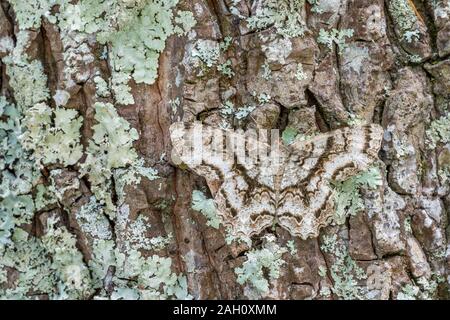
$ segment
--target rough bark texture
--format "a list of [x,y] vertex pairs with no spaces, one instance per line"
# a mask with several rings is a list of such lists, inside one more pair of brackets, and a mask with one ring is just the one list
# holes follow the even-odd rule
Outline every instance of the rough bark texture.
[[[320,0],[322,10],[314,10],[313,1],[302,4],[301,14],[305,22],[305,34],[295,37],[281,37],[274,26],[254,30],[247,25],[246,17],[254,15],[259,1],[241,0],[235,5],[242,18],[230,12],[233,0],[192,0],[182,2],[177,6],[193,13],[197,24],[187,35],[169,37],[159,60],[158,79],[151,85],[128,82],[135,102],[126,106],[116,103],[113,95],[101,101],[113,103],[117,112],[140,134],[133,146],[147,166],[158,170],[158,178],[154,180],[142,178],[139,184],[125,186],[125,203],[129,209],[127,219],[131,222],[142,216],[146,217],[145,238],[174,235],[162,249],[140,251],[147,257],[155,254],[172,259],[171,272],[186,276],[189,294],[195,299],[244,299],[248,297],[284,299],[334,299],[349,298],[376,299],[421,298],[448,299],[450,268],[448,214],[450,207],[449,184],[443,177],[442,169],[449,166],[450,139],[437,141],[436,148],[430,148],[427,133],[433,121],[447,115],[450,105],[450,4],[445,0],[423,0],[405,1],[416,17],[416,35],[411,42],[406,40],[390,7],[396,0]],[[293,128],[299,134],[309,135],[346,126],[353,121],[381,124],[385,131],[378,164],[383,182],[375,188],[360,188],[359,193],[365,208],[347,217],[344,224],[323,227],[320,237],[300,240],[277,226],[253,238],[251,246],[241,242],[226,243],[226,230],[209,226],[204,215],[191,206],[193,190],[201,190],[208,198],[209,192],[203,178],[171,163],[170,125],[174,122],[199,120],[217,127],[224,120],[220,110],[227,100],[237,107],[258,104],[255,110],[243,120],[229,122],[236,128]],[[78,174],[83,158],[74,165],[45,164],[41,168],[41,183],[49,185],[52,170],[61,169],[52,182],[59,190],[76,182],[78,187],[65,190],[55,203],[35,212],[31,223],[22,227],[38,238],[45,236],[47,220],[55,215],[60,217],[59,222],[76,238],[76,248],[82,253],[83,261],[87,266],[93,254],[93,238],[80,227],[75,213],[93,196],[90,180]],[[71,87],[65,108],[77,110],[82,117],[81,143],[86,150],[93,133],[96,96],[95,73],[110,79],[111,66],[108,59],[100,59],[103,47],[94,40],[86,38],[85,43],[95,59],[86,61],[74,59],[79,77]],[[51,97],[61,88],[68,66],[59,28],[44,17],[41,26],[30,30],[30,44],[26,50],[29,59],[42,61]],[[252,280],[239,281],[235,269],[243,266],[249,257],[246,253],[274,247],[284,248],[278,276],[270,276],[267,267],[261,267],[263,278],[268,280],[270,290],[256,290]],[[192,57],[199,39],[221,44],[226,36],[232,38],[231,46],[222,52],[215,66],[208,68]],[[2,0],[0,8],[0,36],[14,39],[19,30],[12,5]],[[333,42],[330,47],[318,41],[320,29],[353,29],[353,35],[343,38],[342,48]],[[16,99],[7,74],[9,65],[0,62],[0,92],[13,104]],[[120,248],[126,230],[116,228],[114,218],[108,217],[116,248]],[[102,296],[109,298],[116,288],[105,279],[104,287],[82,297],[91,299],[102,290]],[[3,288],[12,287],[19,271],[9,266]],[[229,59],[235,75],[228,77],[215,68]],[[270,99],[258,103],[253,93],[270,95]],[[299,63],[303,68],[304,76],[296,77]],[[271,77],[264,77],[265,66],[270,69]],[[112,183],[113,202],[118,201]],[[48,99],[49,106],[56,108],[55,101]],[[46,299],[50,295],[37,293],[39,298]],[[325,242],[336,235],[331,246]],[[114,277],[114,267],[106,277]]]

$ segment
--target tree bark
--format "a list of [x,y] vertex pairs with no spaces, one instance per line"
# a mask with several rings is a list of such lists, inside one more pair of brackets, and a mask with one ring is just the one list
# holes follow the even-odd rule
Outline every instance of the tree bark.
[[[450,141],[441,136],[435,148],[430,148],[429,135],[434,122],[447,116],[450,105],[450,5],[444,0],[405,0],[407,8],[417,16],[415,35],[410,42],[404,36],[397,17],[391,7],[400,0],[320,0],[318,5],[310,0],[301,5],[305,24],[304,34],[293,37],[280,36],[275,25],[253,30],[245,19],[256,14],[261,1],[241,0],[235,5],[241,17],[231,11],[233,0],[193,0],[179,2],[178,7],[193,13],[197,24],[186,35],[170,35],[159,58],[158,78],[154,84],[138,83],[132,78],[128,81],[135,102],[126,106],[117,103],[114,93],[101,101],[113,104],[117,112],[140,136],[132,145],[146,166],[157,170],[158,179],[141,178],[139,183],[125,186],[124,202],[119,206],[113,177],[109,189],[118,211],[126,205],[125,228],[120,228],[116,217],[105,214],[115,247],[129,260],[129,251],[123,248],[133,222],[145,216],[142,237],[148,239],[171,236],[162,248],[138,249],[145,259],[154,255],[170,259],[169,273],[186,277],[188,295],[194,299],[236,299],[259,298],[288,299],[447,299],[449,295],[450,264],[448,211],[450,207],[449,182],[444,179],[443,169],[449,166]],[[228,100],[237,108],[257,104],[256,108],[245,118],[229,122],[235,128],[293,129],[300,135],[309,136],[348,126],[353,121],[380,124],[385,131],[377,165],[381,173],[382,183],[374,188],[363,187],[357,190],[364,208],[348,216],[342,225],[331,224],[321,229],[320,236],[303,240],[276,225],[251,238],[252,243],[226,241],[227,231],[223,224],[218,228],[212,227],[203,213],[192,208],[192,193],[199,189],[207,199],[213,197],[204,178],[171,161],[172,146],[169,129],[173,122],[198,120],[218,128],[224,118],[221,110]],[[104,46],[93,38],[82,40],[94,58],[88,61],[76,60],[70,66],[67,54],[71,48],[62,43],[60,27],[43,16],[40,28],[29,28],[30,41],[26,51],[29,60],[42,62],[51,98],[62,88],[68,68],[78,68],[71,76],[74,82],[64,108],[77,111],[82,118],[80,134],[84,154],[75,165],[45,164],[38,167],[41,177],[31,191],[35,199],[37,184],[54,186],[61,193],[54,203],[34,212],[30,223],[19,226],[34,238],[45,239],[50,216],[58,216],[57,228],[65,228],[76,241],[76,246],[91,277],[93,272],[90,262],[95,254],[95,238],[84,231],[76,214],[96,195],[88,175],[81,175],[80,167],[86,160],[87,150],[95,132],[96,74],[110,80],[113,66],[110,57],[101,58]],[[268,290],[257,290],[252,274],[246,281],[239,279],[239,268],[249,267],[251,254],[260,254],[264,248],[280,249],[279,276],[270,275],[270,266],[259,267],[268,284]],[[131,284],[136,278],[116,280],[118,266],[111,265],[101,285],[93,285],[77,298],[116,297],[119,288],[131,288],[139,294],[133,298],[145,298],[144,294]],[[221,51],[217,62],[211,69],[192,57],[201,39],[216,44],[223,43],[226,36],[231,38],[230,48]],[[7,0],[2,0],[0,8],[0,39],[10,37],[16,46],[19,27],[13,6]],[[7,62],[2,61],[0,82],[1,94],[11,103],[17,103],[17,96],[11,85]],[[23,270],[13,266],[6,266],[6,282],[0,284],[0,290],[14,289]],[[353,34],[326,44],[319,40],[321,30],[353,30]],[[45,299],[53,297],[50,289],[46,292],[27,292],[24,297]],[[228,61],[234,74],[229,77],[216,68]],[[54,98],[46,101],[52,109],[58,108]],[[264,67],[270,68],[271,77],[264,78]],[[178,296],[167,293],[159,297],[174,298]],[[331,247],[326,245],[329,238],[334,241]],[[5,58],[8,53],[0,51],[0,57]],[[52,263],[57,258],[49,251]],[[304,75],[298,74],[300,64]]]

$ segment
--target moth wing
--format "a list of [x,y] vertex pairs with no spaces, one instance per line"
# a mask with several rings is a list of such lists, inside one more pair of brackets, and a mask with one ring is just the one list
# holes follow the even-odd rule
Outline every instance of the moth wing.
[[229,228],[230,234],[237,237],[249,237],[260,232],[273,224],[276,205],[274,199],[274,181],[275,169],[270,167],[271,158],[255,159],[246,158],[257,150],[267,148],[267,145],[250,136],[246,137],[244,133],[212,128],[199,123],[187,124],[178,121],[172,125],[170,129],[172,144],[172,158],[174,163],[185,165],[192,171],[205,178],[214,198],[218,213],[224,225]]
[[279,204],[277,212],[279,224],[286,229],[293,235],[299,236],[304,239],[317,236],[321,227],[326,226],[331,222],[334,210],[334,198],[332,189],[330,185],[330,181],[343,181],[358,173],[367,169],[376,161],[381,144],[383,133],[381,126],[374,124],[335,130],[331,132],[319,135],[307,141],[300,141],[291,145],[291,153],[286,165],[281,183]]

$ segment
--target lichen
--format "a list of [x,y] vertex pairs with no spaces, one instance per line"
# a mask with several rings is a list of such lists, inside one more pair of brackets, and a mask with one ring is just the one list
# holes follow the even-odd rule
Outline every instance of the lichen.
[[[95,298],[115,298],[128,297],[164,299],[168,298],[189,299],[186,277],[171,271],[172,259],[154,254],[144,256],[139,250],[156,252],[165,248],[172,240],[172,233],[154,237],[147,237],[150,226],[144,215],[132,221],[126,210],[126,186],[140,183],[142,177],[152,180],[159,178],[155,169],[146,166],[132,145],[139,136],[126,120],[119,116],[113,104],[96,101],[93,135],[85,151],[80,144],[82,118],[75,109],[64,109],[71,97],[71,89],[76,83],[88,81],[90,74],[79,70],[96,59],[90,47],[95,39],[105,46],[101,56],[108,56],[113,68],[113,80],[105,81],[97,71],[93,76],[97,91],[94,98],[112,97],[111,90],[122,84],[125,93],[130,92],[126,82],[132,78],[137,82],[149,83],[156,80],[158,59],[168,37],[173,34],[183,34],[195,24],[192,13],[173,11],[178,1],[144,1],[131,5],[123,0],[81,0],[74,4],[66,0],[20,2],[11,0],[12,6],[20,29],[15,36],[15,42],[10,38],[2,38],[0,47],[9,85],[13,90],[15,105],[0,96],[0,168],[1,172],[0,211],[0,293],[1,299],[22,299],[47,297],[51,299],[86,299],[96,294]],[[63,77],[55,90],[53,97],[56,108],[50,106],[50,92],[42,63],[38,60],[30,60],[26,53],[29,45],[30,28],[39,28],[43,16],[59,27],[63,47],[62,60],[65,65]],[[69,191],[80,189],[80,180],[75,178],[62,187],[57,184],[58,176],[66,172],[60,167],[76,165],[84,153],[88,156],[80,166],[80,176],[87,176],[94,195],[80,208],[68,207],[61,202]],[[78,239],[71,233],[57,212],[70,211],[87,239]],[[53,210],[39,216],[43,229],[40,238],[23,230],[20,226],[29,225],[37,211]],[[84,256],[78,248],[78,241],[85,241],[92,254]],[[121,233],[125,239],[118,248],[113,239]],[[46,176],[40,176],[39,171],[42,164],[48,169]],[[143,60],[122,60],[121,53],[131,59],[145,56]],[[116,102],[123,102],[118,95],[123,93],[115,91]],[[105,287],[114,288],[111,296]],[[126,214],[115,218],[117,212]],[[58,4],[58,10],[49,10]],[[113,222],[116,230],[110,228]],[[121,223],[127,226],[120,229]]]
[[409,43],[420,39],[420,32],[418,29],[418,21],[419,21],[414,9],[411,4],[411,1],[405,0],[393,0],[389,2],[388,8],[394,22],[398,30],[400,37],[405,41]]
[[36,60],[28,62],[26,55],[18,61],[11,55],[2,60],[8,65],[7,74],[9,77],[9,83],[14,91],[14,97],[18,108],[22,112],[38,103],[45,101],[49,98],[49,91],[47,87],[47,78],[43,70],[42,64]]
[[371,189],[375,189],[382,184],[382,179],[378,168],[373,167],[344,181],[334,183],[335,211],[333,218],[336,224],[343,224],[348,216],[356,214],[365,207],[359,191],[360,187],[366,187]]
[[[246,253],[247,260],[243,263],[242,267],[235,268],[235,273],[237,276],[237,282],[241,284],[248,284],[255,290],[257,295],[265,295],[269,290],[269,280],[274,280],[279,278],[280,274],[280,268],[285,262],[282,258],[282,256],[288,249],[279,246],[275,241],[277,239],[273,236],[267,236],[265,239],[265,243],[261,249],[253,249]],[[268,281],[265,276],[266,273],[269,279]]]
[[234,114],[236,119],[241,120],[245,118],[256,109],[256,106],[248,105],[236,109],[235,114]]
[[112,233],[110,227],[109,222],[104,213],[103,208],[93,195],[90,199],[88,203],[84,205],[77,211],[75,215],[77,222],[80,226],[82,231],[92,237],[98,239],[107,240],[112,238]]
[[232,78],[235,74],[231,67],[231,60],[228,59],[226,62],[217,66],[217,69],[220,73],[228,78]]
[[195,47],[192,52],[192,56],[197,58],[203,62],[207,68],[211,68],[218,63],[220,56],[220,45],[216,41],[210,40],[201,39],[197,41],[197,42]]
[[26,133],[23,137],[23,144],[25,148],[32,150],[34,159],[40,164],[61,163],[65,166],[74,165],[82,156],[83,147],[80,143],[80,130],[82,123],[82,118],[78,116],[78,112],[74,110],[61,108],[52,109],[44,103],[38,103],[25,112]]
[[298,63],[297,68],[295,75],[295,78],[299,81],[306,80],[308,79],[308,75],[304,72],[303,65],[300,63]]
[[282,135],[282,139],[285,144],[288,145],[292,144],[299,133],[298,130],[292,127],[286,127],[284,131],[283,129]]
[[430,278],[424,276],[420,277],[416,280],[411,283],[408,283],[401,287],[401,289],[397,295],[397,300],[431,300],[435,298],[437,291],[439,283],[445,282],[443,278],[433,274]]
[[207,225],[217,229],[219,228],[221,221],[217,214],[215,205],[213,199],[207,199],[203,192],[199,190],[194,190],[192,196],[192,209],[198,211],[204,215],[207,220]]
[[[11,0],[19,25],[21,29],[38,28],[43,15],[62,29],[64,43],[64,33],[77,31],[79,35],[86,34],[94,34],[100,44],[109,44],[108,56],[112,69],[112,77],[111,84],[118,103],[125,104],[135,103],[127,82],[132,78],[137,83],[153,84],[157,78],[159,54],[164,50],[167,39],[174,34],[185,35],[196,23],[192,13],[187,11],[180,11],[174,14],[178,0],[154,0],[133,2],[133,6],[125,0],[82,0],[75,4],[71,4],[69,0],[39,1],[33,0],[28,2]],[[50,9],[55,5],[59,6],[58,13],[51,14]],[[72,58],[77,58],[76,51]],[[66,55],[71,53],[65,51]]]
[[263,6],[257,7],[255,14],[246,20],[250,29],[261,30],[273,26],[278,34],[284,37],[295,37],[302,36],[306,30],[306,26],[304,14],[304,8],[305,0],[269,0],[263,2]]
[[330,289],[333,294],[345,300],[365,299],[366,289],[358,285],[358,281],[366,278],[367,276],[362,268],[361,269],[350,256],[347,247],[343,244],[338,242],[336,235],[329,236],[325,235],[322,239],[322,243],[321,248],[324,253],[328,253],[333,255],[334,261],[329,270],[330,276],[333,281],[333,285]]
[[52,262],[51,266],[62,283],[65,293],[72,298],[87,298],[92,292],[91,280],[88,268],[84,263],[82,254],[78,250],[76,246],[76,240],[74,236],[68,232],[66,228],[62,226],[58,226],[58,218],[51,216],[46,221],[47,225],[45,230],[45,234],[42,238],[42,242],[43,246],[52,257]]
[[333,49],[333,44],[336,44],[338,48],[338,53],[341,54],[345,51],[346,45],[345,39],[353,37],[354,29],[341,29],[343,30],[332,29],[329,31],[323,30],[325,29],[320,29],[319,34],[317,41],[322,44],[326,45],[330,50]]
[[267,60],[266,60],[262,66],[262,75],[265,80],[270,80],[272,76],[272,70],[271,72],[270,66]]
[[433,121],[432,122],[429,128],[426,132],[427,140],[429,148],[433,149],[439,144],[445,144],[450,143],[450,114],[447,115]]
[[286,247],[288,248],[290,254],[293,256],[297,255],[298,251],[295,246],[294,240],[290,240],[286,243]]
[[50,12],[49,12],[52,6],[54,1],[48,0],[31,0],[27,1],[19,0],[9,0],[9,2],[12,6],[14,10],[20,29],[24,30],[32,28],[36,29],[40,27],[41,23],[41,16],[49,16]]
[[87,157],[85,161],[81,166],[80,172],[82,176],[87,175],[97,199],[107,206],[109,210],[114,211],[110,191],[110,183],[114,169],[122,168],[128,166],[137,161],[138,156],[132,145],[133,141],[137,140],[138,134],[134,128],[131,128],[128,122],[117,114],[117,112],[112,104],[97,102],[94,106],[96,111],[95,116],[97,124],[93,126],[94,134],[90,142],[86,151]]

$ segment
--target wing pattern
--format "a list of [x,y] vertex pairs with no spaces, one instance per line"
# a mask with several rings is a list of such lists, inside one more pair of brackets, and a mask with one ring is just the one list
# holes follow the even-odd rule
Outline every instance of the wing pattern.
[[[206,128],[198,123],[188,124],[178,122],[171,125],[172,158],[185,165],[191,170],[205,178],[213,196],[220,216],[224,225],[236,236],[250,237],[277,223],[292,234],[303,239],[318,236],[320,228],[329,224],[332,219],[334,208],[333,194],[329,181],[342,181],[368,168],[376,159],[380,148],[383,131],[379,125],[374,124],[342,129],[319,135],[307,141],[299,141],[287,147],[279,145],[271,152],[267,141],[261,141],[254,136],[247,136],[242,132],[226,131],[218,129]],[[259,150],[264,150],[264,156],[258,155]],[[197,129],[197,134],[192,134]]]

